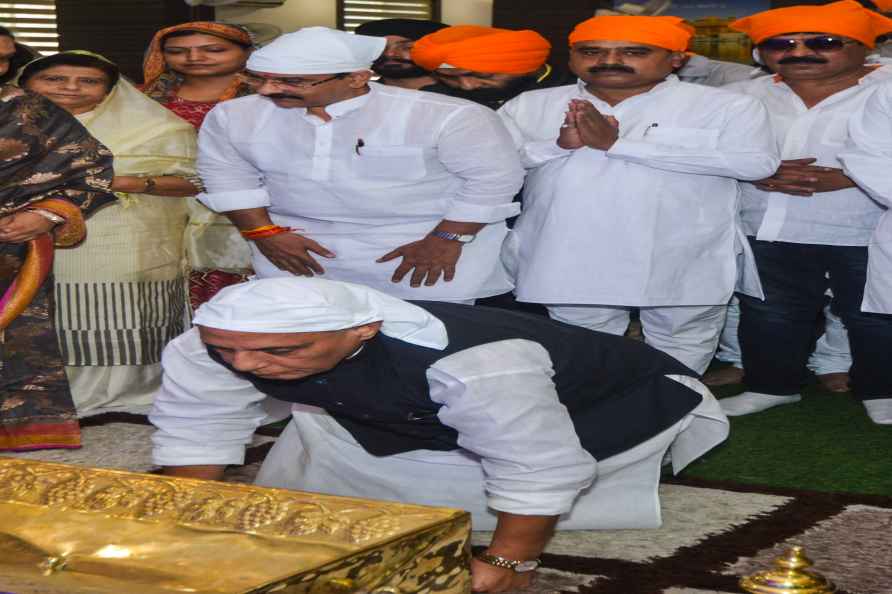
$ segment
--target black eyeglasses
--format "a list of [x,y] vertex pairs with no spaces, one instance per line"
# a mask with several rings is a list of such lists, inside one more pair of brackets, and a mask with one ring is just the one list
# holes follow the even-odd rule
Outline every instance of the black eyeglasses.
[[310,81],[303,79],[276,77],[260,77],[246,73],[242,73],[238,75],[239,80],[248,86],[254,88],[258,88],[262,86],[266,83],[271,83],[277,86],[281,86],[297,88],[309,88],[339,79],[345,78],[348,73],[341,73],[325,79],[314,81]]
[[845,46],[856,42],[853,40],[830,36],[817,36],[804,39],[780,38],[772,38],[762,41],[758,46],[760,50],[765,51],[778,53],[791,51],[795,49],[801,44],[812,51],[819,52],[832,52],[842,50]]

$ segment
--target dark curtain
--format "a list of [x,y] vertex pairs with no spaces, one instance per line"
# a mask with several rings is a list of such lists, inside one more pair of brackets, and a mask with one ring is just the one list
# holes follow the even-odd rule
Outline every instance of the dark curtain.
[[102,54],[117,64],[125,75],[137,82],[142,82],[142,64],[143,54],[153,34],[160,28],[192,20],[214,20],[214,9],[209,7],[190,7],[182,0],[56,0],[58,25],[62,50],[86,49]]

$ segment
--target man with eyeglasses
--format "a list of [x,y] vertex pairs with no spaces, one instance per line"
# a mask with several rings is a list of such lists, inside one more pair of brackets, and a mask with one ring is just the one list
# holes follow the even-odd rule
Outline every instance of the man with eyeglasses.
[[892,32],[892,20],[849,0],[821,6],[797,6],[771,10],[736,21],[730,26],[751,36],[759,59],[776,76],[730,86],[734,89],[761,100],[767,106],[783,160],[775,174],[743,186],[741,217],[758,265],[765,299],[742,295],[739,333],[748,392],[720,401],[727,415],[743,415],[798,401],[815,330],[828,286],[833,292],[833,306],[848,330],[852,353],[851,388],[876,423],[881,419],[872,412],[871,400],[892,399],[892,375],[888,366],[892,343],[892,318],[861,311],[868,261],[868,244],[885,208],[843,170],[839,157],[849,141],[849,121],[861,113],[867,100],[883,82],[892,81],[892,66],[865,63],[877,37]]
[[254,268],[259,277],[315,275],[367,285],[402,298],[463,302],[506,292],[512,284],[498,257],[507,230],[505,220],[519,210],[511,201],[523,181],[523,171],[506,129],[494,113],[471,102],[370,83],[370,67],[384,49],[386,39],[351,34],[322,27],[311,27],[283,36],[251,55],[243,79],[257,94],[221,104],[209,114],[200,132],[199,169],[208,191],[199,197],[209,208],[227,215],[251,243]]
[[507,265],[515,267],[517,300],[545,304],[553,319],[611,334],[625,333],[633,306],[639,308],[646,341],[702,374],[715,352],[727,304],[738,280],[738,246],[744,239],[735,222],[739,179],[762,179],[779,166],[766,110],[756,99],[681,81],[672,73],[681,66],[694,30],[677,17],[601,16],[578,24],[571,35],[571,69],[581,78],[578,84],[525,93],[506,104],[499,112],[512,131],[528,173],[523,210],[503,250]]

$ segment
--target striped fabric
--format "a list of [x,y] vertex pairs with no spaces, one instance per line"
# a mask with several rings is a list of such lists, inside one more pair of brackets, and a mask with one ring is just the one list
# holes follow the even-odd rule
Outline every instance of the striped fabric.
[[63,362],[69,366],[143,365],[158,363],[164,346],[175,337],[184,331],[186,289],[182,277],[172,280],[153,282],[126,282],[56,283],[56,322]]
[[437,0],[340,0],[338,6],[339,28],[352,33],[358,26],[366,22],[384,19],[399,18],[430,20],[438,19]]
[[59,51],[59,36],[55,0],[23,0],[8,2],[0,2],[0,25],[8,28],[14,35],[17,41],[39,51],[44,55],[50,55]]

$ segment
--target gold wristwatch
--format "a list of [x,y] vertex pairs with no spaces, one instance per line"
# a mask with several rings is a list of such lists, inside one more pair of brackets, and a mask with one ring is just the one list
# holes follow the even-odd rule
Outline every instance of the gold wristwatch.
[[479,561],[498,567],[506,569],[510,569],[518,573],[525,573],[533,571],[537,569],[541,563],[539,559],[523,561],[507,559],[499,556],[486,553],[482,553],[476,557]]

